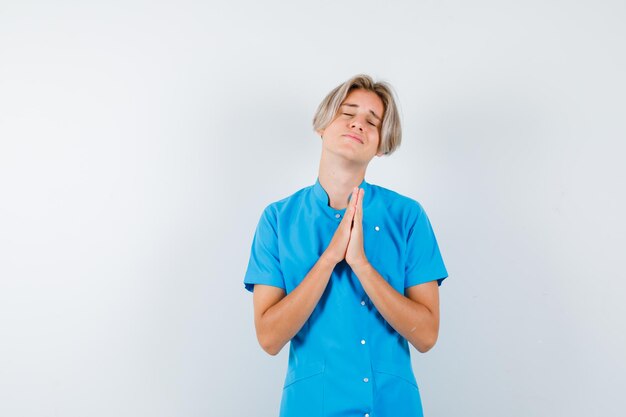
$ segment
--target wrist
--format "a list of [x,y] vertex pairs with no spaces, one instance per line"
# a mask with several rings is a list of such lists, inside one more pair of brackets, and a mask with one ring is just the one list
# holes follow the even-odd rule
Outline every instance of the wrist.
[[320,256],[320,257],[318,261],[324,265],[329,267],[334,268],[338,262],[333,259],[325,252]]
[[360,260],[359,261],[349,262],[348,263],[352,270],[358,275],[359,273],[364,271],[371,267],[371,265],[368,260],[369,259],[365,258]]

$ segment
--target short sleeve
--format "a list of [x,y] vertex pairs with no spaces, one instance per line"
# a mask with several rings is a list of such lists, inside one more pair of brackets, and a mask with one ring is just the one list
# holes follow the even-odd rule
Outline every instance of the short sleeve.
[[437,280],[439,286],[448,275],[430,222],[425,211],[421,205],[417,202],[417,208],[414,220],[408,234],[405,265],[405,288],[430,281]]
[[285,285],[280,263],[278,247],[278,240],[276,212],[269,205],[263,212],[257,226],[253,239],[250,256],[244,279],[244,285],[246,290],[253,292],[254,284],[261,284],[275,286],[285,289]]

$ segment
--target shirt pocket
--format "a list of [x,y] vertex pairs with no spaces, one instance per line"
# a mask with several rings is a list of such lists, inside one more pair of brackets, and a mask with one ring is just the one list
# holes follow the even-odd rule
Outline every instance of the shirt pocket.
[[288,372],[285,379],[284,388],[286,388],[291,385],[303,379],[311,377],[323,372],[324,372],[325,366],[323,360],[318,362],[307,363],[299,365]]
[[396,363],[383,361],[379,361],[373,365],[373,369],[375,372],[392,375],[398,378],[402,379],[413,386],[417,387],[417,383],[410,365],[401,365]]
[[410,365],[403,365],[390,362],[379,362],[373,365],[373,370],[375,374],[375,378],[376,390],[374,400],[374,410],[373,414],[381,417],[402,415],[403,416],[419,417],[423,416],[421,399],[417,383]]
[[284,384],[280,410],[280,417],[322,417],[323,413],[324,395],[324,376],[325,364],[323,361],[300,364],[288,372]]

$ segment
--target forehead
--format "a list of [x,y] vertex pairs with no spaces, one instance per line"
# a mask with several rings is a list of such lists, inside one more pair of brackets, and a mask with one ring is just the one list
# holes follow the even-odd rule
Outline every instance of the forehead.
[[382,100],[375,92],[361,89],[354,89],[348,94],[342,103],[342,105],[347,104],[355,105],[359,107],[363,107],[367,111],[371,110],[378,115],[382,115],[384,110],[384,106]]

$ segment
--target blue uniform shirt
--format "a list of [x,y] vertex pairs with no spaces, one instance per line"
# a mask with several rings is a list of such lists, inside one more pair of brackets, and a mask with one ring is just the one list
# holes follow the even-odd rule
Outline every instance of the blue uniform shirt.
[[[359,280],[344,260],[336,265],[323,295],[309,318],[290,342],[289,362],[280,408],[280,417],[419,417],[423,415],[419,390],[412,370],[408,342],[388,324],[369,299]],[[287,295],[298,286],[328,246],[346,210],[330,208],[328,195],[317,179],[316,183],[268,206],[264,209],[254,235],[249,262],[244,280],[245,289],[252,292],[255,283],[283,288]],[[365,253],[370,263],[393,288],[404,295],[404,288],[434,280],[440,284],[448,276],[432,228],[424,209],[417,201],[363,180],[360,187],[365,189],[363,200],[363,233]]]

